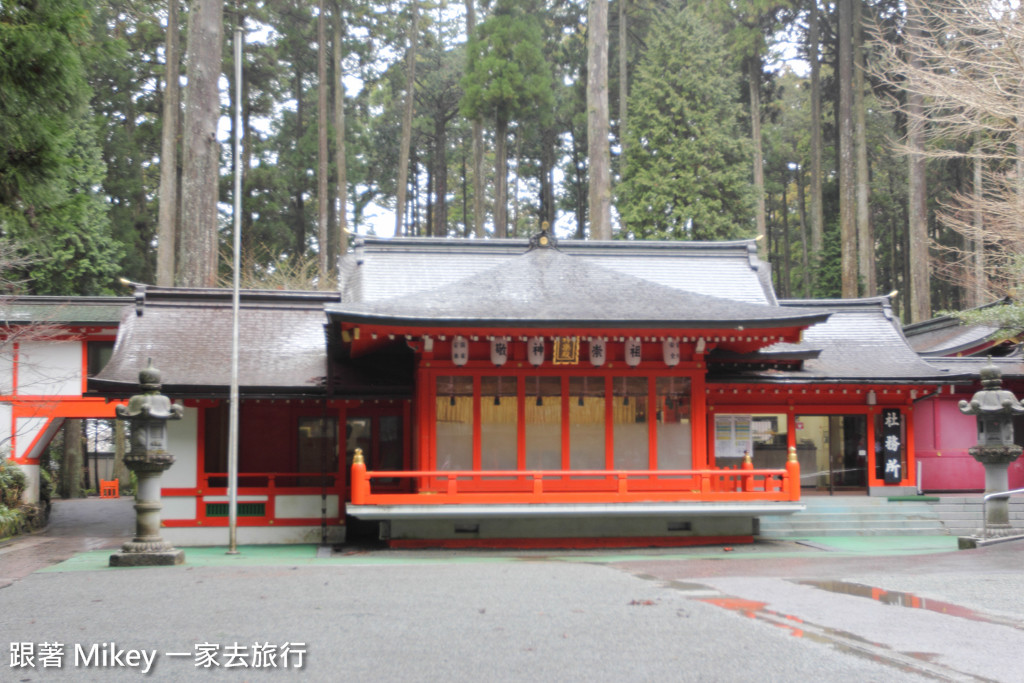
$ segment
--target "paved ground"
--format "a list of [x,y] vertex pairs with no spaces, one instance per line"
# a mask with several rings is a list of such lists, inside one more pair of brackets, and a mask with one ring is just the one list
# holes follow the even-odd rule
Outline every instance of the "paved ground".
[[96,549],[117,547],[132,537],[135,523],[134,500],[130,498],[107,499],[88,498],[54,502],[49,525],[44,531],[25,537],[14,539],[0,546],[0,588],[28,575],[37,570],[68,559],[79,553]]
[[[121,515],[131,521],[130,501],[78,501],[57,511],[86,515],[95,534],[107,524],[123,533],[117,540],[89,537],[103,548],[77,552],[60,515],[49,532],[0,549],[0,575],[13,576],[31,565],[70,552],[74,557],[13,579],[0,593],[0,681],[136,679],[151,656],[149,680],[212,678],[234,681],[293,679],[321,681],[675,681],[1024,681],[1024,544],[1016,543],[958,552],[950,537],[838,538],[766,542],[748,546],[602,552],[397,551],[349,548],[326,554],[313,546],[244,547],[240,556],[226,556],[222,548],[186,549],[186,567],[114,569],[105,566],[110,552],[127,533]],[[62,645],[62,669],[43,667],[41,654],[46,643]],[[139,667],[118,666],[132,658],[120,650],[139,650]],[[7,567],[10,558],[21,558],[16,572]],[[26,666],[7,666],[16,655]],[[302,650],[303,669],[293,669]],[[39,539],[55,540],[47,551]],[[23,657],[33,647],[32,666]]]

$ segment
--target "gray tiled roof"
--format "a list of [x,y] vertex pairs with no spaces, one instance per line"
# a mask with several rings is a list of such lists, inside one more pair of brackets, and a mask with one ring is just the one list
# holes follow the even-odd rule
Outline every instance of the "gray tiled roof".
[[979,379],[980,370],[987,365],[993,364],[1000,369],[1003,378],[1009,380],[1019,380],[1024,379],[1024,359],[1018,356],[1008,357],[997,357],[974,356],[970,357],[925,357],[931,365],[944,370],[951,374],[965,376],[969,379]]
[[686,291],[605,267],[594,260],[553,248],[540,247],[500,261],[492,267],[430,289],[421,289],[389,298],[326,305],[327,313],[344,320],[396,325],[447,326],[530,326],[635,328],[757,328],[810,325],[828,318],[829,312],[746,302]]
[[20,296],[0,300],[0,324],[29,324],[36,323],[93,326],[115,326],[121,318],[122,309],[134,300],[129,297],[68,297],[46,296]]
[[[768,265],[758,259],[754,241],[716,242],[602,241],[561,240],[557,247],[564,253],[580,257],[614,271],[677,289],[749,303],[776,304]],[[357,240],[354,250],[343,259],[339,270],[344,302],[371,302],[443,286],[495,267],[520,255],[528,249],[529,241],[524,239],[484,240],[414,238],[384,239],[363,237]]]
[[[165,391],[169,394],[207,390],[215,393],[230,385],[230,362],[232,323],[230,290],[144,288],[140,307],[124,308],[112,359],[99,375],[90,379],[90,389],[103,392],[134,391],[139,372],[150,358],[163,375]],[[317,292],[245,292],[241,295],[239,377],[240,387],[251,392],[272,392],[276,391],[322,393],[327,371],[323,303],[339,300],[337,294]]]
[[781,302],[783,307],[818,308],[833,313],[827,322],[807,329],[800,344],[777,344],[767,348],[766,352],[806,349],[821,349],[819,357],[806,360],[801,370],[776,370],[750,373],[756,377],[778,381],[818,382],[849,381],[881,382],[892,381],[949,381],[955,374],[925,361],[911,349],[892,313],[887,296],[867,299],[839,300],[794,300]]
[[[965,325],[956,317],[951,314],[904,326],[903,331],[911,346],[919,354],[933,356],[950,356],[985,345],[995,333],[999,332],[999,327],[987,325]],[[979,307],[975,310],[988,308],[1006,303],[1008,298]]]

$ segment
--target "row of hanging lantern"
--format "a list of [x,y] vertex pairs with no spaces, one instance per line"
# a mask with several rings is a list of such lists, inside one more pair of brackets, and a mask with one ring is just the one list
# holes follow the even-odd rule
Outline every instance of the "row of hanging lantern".
[[[490,342],[490,360],[496,366],[502,366],[507,362],[512,341],[510,337],[491,337]],[[536,368],[544,363],[546,351],[545,338],[540,336],[526,338],[527,361]],[[636,367],[642,361],[643,341],[638,337],[629,337],[624,339],[624,360],[629,367]],[[571,345],[571,351],[565,341],[569,338],[555,338],[555,352],[553,360],[557,363],[578,363],[578,342]],[[589,361],[593,367],[601,367],[606,362],[608,339],[593,336],[589,340]],[[674,368],[680,361],[680,343],[678,337],[669,337],[662,340],[662,354],[665,365]],[[464,366],[469,360],[469,342],[465,336],[454,336],[451,346],[452,362],[457,366]],[[571,356],[559,357],[562,353],[569,353]]]

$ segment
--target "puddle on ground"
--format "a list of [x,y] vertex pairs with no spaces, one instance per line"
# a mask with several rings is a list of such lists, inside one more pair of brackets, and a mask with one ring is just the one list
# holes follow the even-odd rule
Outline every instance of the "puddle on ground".
[[1012,627],[1019,630],[1024,630],[1024,625],[1017,620],[979,613],[971,609],[951,603],[919,597],[913,594],[899,591],[889,591],[876,587],[844,581],[827,580],[823,581],[809,580],[800,580],[793,583],[804,585],[835,593],[868,598],[884,604],[916,609],[920,609],[980,622]]

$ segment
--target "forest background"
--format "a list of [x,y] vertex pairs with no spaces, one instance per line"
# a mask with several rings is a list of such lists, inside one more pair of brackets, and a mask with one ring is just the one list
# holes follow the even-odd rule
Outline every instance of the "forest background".
[[[936,310],[970,308],[1013,292],[1020,273],[1020,222],[1024,215],[1024,133],[1021,79],[1024,36],[1016,2],[1008,0],[789,0],[499,0],[431,1],[165,0],[0,0],[0,236],[27,258],[6,264],[30,294],[117,294],[117,278],[166,285],[210,286],[227,282],[232,228],[234,126],[241,124],[243,284],[254,287],[333,287],[333,266],[353,235],[379,231],[402,236],[526,237],[547,221],[566,239],[731,239],[757,237],[782,298],[872,296],[897,291],[893,306],[906,323],[926,319]],[[242,38],[241,116],[235,120],[234,47]]]

